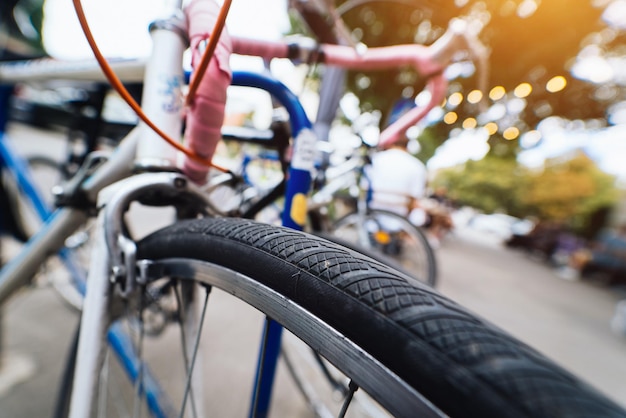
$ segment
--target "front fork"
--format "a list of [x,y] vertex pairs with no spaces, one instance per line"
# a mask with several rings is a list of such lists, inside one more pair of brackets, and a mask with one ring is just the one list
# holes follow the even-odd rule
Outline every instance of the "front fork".
[[[147,173],[134,176],[116,183],[109,189],[103,191],[99,205],[100,210],[96,226],[86,296],[81,321],[78,348],[70,409],[70,418],[79,418],[89,416],[94,407],[98,378],[104,362],[107,342],[117,348],[117,354],[123,357],[127,355],[131,358],[121,360],[132,380],[135,378],[148,398],[152,379],[143,379],[149,373],[137,359],[133,359],[132,345],[124,342],[128,338],[111,326],[119,312],[118,301],[125,305],[138,287],[144,285],[141,281],[141,276],[136,274],[134,242],[124,234],[123,217],[132,202],[136,200],[162,202],[184,200],[202,214],[210,205],[201,190],[188,182],[184,176],[171,173]],[[191,312],[198,311],[190,307],[184,327],[192,327],[198,320]],[[170,406],[153,406],[157,411],[170,409]],[[160,392],[156,386],[153,390]]]

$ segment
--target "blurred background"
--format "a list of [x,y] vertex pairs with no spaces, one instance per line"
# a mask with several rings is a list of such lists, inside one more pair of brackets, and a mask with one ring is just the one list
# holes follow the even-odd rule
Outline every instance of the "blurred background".
[[[626,0],[582,0],[574,6],[566,0],[443,0],[399,0],[390,2],[351,0],[334,3],[353,40],[371,47],[401,43],[430,44],[442,34],[452,18],[471,15],[481,28],[480,40],[490,49],[487,85],[481,86],[474,63],[462,58],[446,72],[452,83],[444,107],[433,110],[427,119],[410,131],[417,157],[429,167],[432,189],[444,189],[456,205],[466,205],[486,213],[503,213],[519,218],[558,223],[585,240],[594,239],[602,229],[626,222],[623,206],[626,177],[626,95]],[[14,17],[18,27],[10,29],[32,50],[62,58],[85,58],[91,54],[83,40],[70,3],[58,0],[38,0],[20,0]],[[146,27],[165,3],[142,0],[102,2],[91,0],[83,3],[101,49],[109,56],[127,57],[148,54],[150,42]],[[422,79],[409,68],[373,73],[349,72],[346,79],[347,93],[342,106],[344,114],[373,113],[383,128],[396,107],[411,106],[424,100]],[[305,34],[319,39],[325,35],[287,12],[287,1],[272,0],[267,2],[235,1],[229,22],[231,34],[275,39],[287,34]],[[294,70],[290,63],[274,63],[272,71],[303,96],[311,118],[315,119],[319,76],[324,70]],[[234,57],[234,66],[263,68],[259,60]],[[247,106],[246,112],[269,113],[265,101]],[[16,1],[2,3],[7,7]]]
[[[626,0],[336,0],[336,10],[345,23],[351,43],[372,47],[402,43],[431,44],[443,34],[453,17],[471,17],[490,56],[486,84],[482,86],[478,67],[464,55],[445,71],[451,83],[445,103],[409,131],[411,152],[429,168],[429,198],[438,202],[451,219],[451,228],[435,242],[440,269],[440,291],[513,333],[588,380],[626,406],[626,301],[626,231]],[[70,2],[62,0],[2,0],[0,14],[14,17],[0,31],[2,58],[44,55],[67,59],[90,58],[91,54],[83,40]],[[370,122],[368,128],[377,132],[402,111],[427,101],[422,78],[409,68],[382,72],[349,72],[342,75],[346,87],[338,113],[330,125],[329,139],[339,147],[350,143],[351,132],[345,128],[364,114]],[[98,42],[107,56],[126,57],[148,55],[150,46],[147,24],[160,14],[165,1],[137,0],[83,1]],[[228,28],[232,34],[268,39],[301,35],[324,40],[328,33],[288,11],[287,0],[234,0]],[[327,69],[278,61],[271,64],[271,71],[298,94],[313,121],[318,115],[320,81]],[[272,115],[270,98],[231,88],[227,121],[240,125],[267,126]],[[62,107],[73,92],[41,87],[21,90],[24,102]],[[233,56],[233,68],[265,69],[262,60]],[[120,102],[112,99],[108,115],[129,122],[134,118]],[[309,1],[323,6],[325,0]]]

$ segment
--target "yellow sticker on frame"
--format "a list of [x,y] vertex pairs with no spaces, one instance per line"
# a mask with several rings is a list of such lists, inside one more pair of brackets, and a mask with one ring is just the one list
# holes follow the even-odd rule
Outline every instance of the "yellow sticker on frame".
[[307,199],[305,194],[299,193],[294,195],[292,202],[290,214],[291,219],[300,226],[304,226],[306,222],[307,210]]

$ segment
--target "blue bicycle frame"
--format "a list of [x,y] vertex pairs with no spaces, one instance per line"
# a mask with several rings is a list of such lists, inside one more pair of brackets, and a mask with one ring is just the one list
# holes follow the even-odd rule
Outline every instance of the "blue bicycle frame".
[[[256,88],[269,92],[286,110],[290,119],[291,131],[295,141],[292,162],[289,172],[285,195],[285,205],[282,221],[284,226],[301,230],[304,225],[306,217],[306,198],[311,185],[311,174],[314,164],[316,138],[312,130],[312,125],[296,95],[291,92],[284,84],[266,74],[259,74],[247,72],[234,72],[232,85]],[[5,132],[9,116],[9,102],[13,86],[0,86],[0,163],[11,173],[20,189],[36,210],[38,218],[45,222],[55,215],[47,205],[30,174],[26,161],[15,152],[7,140]],[[270,399],[281,342],[282,327],[272,320],[267,320],[264,331],[265,341],[260,350],[255,383],[249,416],[264,417],[269,412]],[[170,406],[158,384],[150,375],[146,367],[140,367],[129,338],[120,328],[112,326],[108,335],[109,343],[132,382],[138,378],[139,369],[143,373],[142,386],[149,407],[154,416],[161,417],[169,416]],[[84,293],[85,273],[73,259],[71,251],[64,249],[58,253],[79,290]]]
[[[292,134],[295,139],[294,150],[292,161],[288,174],[288,178],[285,195],[285,205],[282,217],[282,222],[284,226],[300,230],[304,227],[306,216],[306,197],[310,189],[312,178],[311,171],[314,165],[316,138],[312,131],[312,125],[298,99],[285,85],[266,75],[244,72],[235,72],[233,76],[232,85],[259,88],[268,92],[286,109],[289,115]],[[267,319],[263,333],[265,342],[260,349],[257,371],[250,412],[250,417],[266,417],[269,410],[272,389],[277,362],[279,356],[282,332],[282,328],[277,322]]]

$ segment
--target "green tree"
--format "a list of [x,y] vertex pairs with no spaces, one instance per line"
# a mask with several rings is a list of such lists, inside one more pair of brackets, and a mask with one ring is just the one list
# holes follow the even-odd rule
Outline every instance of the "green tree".
[[45,0],[2,0],[0,3],[0,39],[2,39],[2,44],[0,47],[0,58],[5,59],[13,59],[21,57],[40,56],[45,54],[42,41],[43,5]]
[[548,220],[565,221],[574,229],[581,230],[586,227],[588,219],[599,209],[615,205],[619,197],[619,193],[615,186],[615,178],[601,171],[597,166],[588,156],[581,152],[577,152],[574,156],[556,158],[547,161],[544,169],[538,172],[528,172],[525,176],[525,182],[526,192],[521,195],[521,202],[527,212],[540,218]]
[[488,156],[479,161],[469,161],[461,165],[441,170],[432,183],[432,187],[445,187],[448,191],[450,198],[463,205],[467,205],[488,213],[499,212],[504,212],[514,215],[522,215],[523,208],[519,205],[521,201],[519,183],[524,179],[522,170],[514,159]]
[[573,155],[548,160],[542,170],[531,170],[519,165],[515,159],[489,156],[479,161],[471,161],[459,166],[441,170],[433,181],[433,187],[447,187],[450,197],[461,203],[488,213],[500,211],[519,217],[534,216],[540,219],[564,222],[577,231],[582,231],[586,229],[591,218],[597,211],[615,205],[619,198],[619,192],[615,185],[615,178],[599,169],[595,163],[584,153],[578,152]]
[[434,126],[430,126],[424,129],[419,136],[420,150],[415,156],[423,162],[426,163],[435,153],[438,147],[444,142],[444,134],[439,128],[439,124]]

